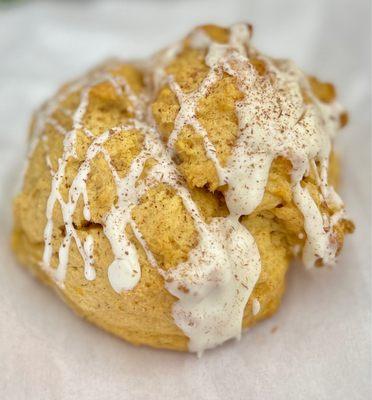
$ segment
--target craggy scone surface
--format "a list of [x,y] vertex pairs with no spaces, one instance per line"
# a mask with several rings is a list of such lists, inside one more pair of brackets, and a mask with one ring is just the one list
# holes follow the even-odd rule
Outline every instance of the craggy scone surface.
[[[199,44],[208,38],[218,44],[227,44],[230,39],[230,30],[213,26],[205,26],[196,30],[174,49],[158,54],[149,62],[137,65],[116,61],[105,64],[79,80],[66,85],[35,115],[31,128],[31,153],[22,191],[15,200],[13,246],[18,259],[44,281],[57,289],[69,305],[79,314],[99,326],[133,343],[187,351],[189,338],[176,323],[172,310],[177,299],[165,286],[166,275],[158,271],[169,271],[188,260],[189,254],[200,242],[200,234],[193,218],[174,186],[161,182],[148,187],[131,210],[131,218],[135,225],[125,224],[125,236],[135,247],[140,267],[140,278],[131,290],[121,290],[110,282],[108,270],[115,258],[107,232],[107,216],[118,201],[118,183],[128,175],[132,164],[143,148],[148,129],[154,129],[166,147],[180,116],[180,91],[186,96],[198,90],[212,68],[205,63],[208,49]],[[240,215],[239,220],[253,237],[260,255],[260,273],[244,308],[242,326],[246,328],[275,312],[283,295],[287,268],[294,252],[303,250],[308,234],[304,226],[304,217],[293,198],[292,163],[285,155],[276,155],[272,163],[262,199],[252,212]],[[216,218],[227,218],[229,211],[225,200],[228,184],[221,181],[215,164],[207,154],[203,137],[193,124],[185,123],[174,137],[172,157],[179,175],[177,183],[187,190],[207,225]],[[243,93],[237,77],[225,71],[196,101],[195,117],[213,145],[222,168],[227,166],[240,132],[237,105],[247,94]],[[339,203],[325,201],[317,176],[317,162],[310,165],[309,173],[301,179],[301,186],[307,189],[321,214],[329,218],[341,209]],[[305,107],[315,100],[326,105],[334,103],[335,97],[333,86],[308,77],[309,92],[304,91],[302,100]],[[256,74],[268,84],[274,79],[261,55],[252,50],[248,60]],[[341,217],[332,228],[337,253],[342,246],[344,234],[352,230],[352,223]],[[85,176],[86,200],[82,194],[74,199],[75,179],[89,157],[89,170]],[[143,183],[158,160],[149,155],[136,182],[137,187]],[[328,171],[328,184],[336,185],[339,166],[331,153]],[[98,151],[90,158],[91,144],[106,132],[110,132]],[[62,175],[58,181],[58,199],[51,205],[51,191],[58,172]],[[71,132],[75,134],[74,151],[68,152],[66,141]],[[65,275],[55,273],[67,253]],[[73,205],[71,221],[65,222],[70,210],[62,210],[65,204]],[[48,220],[52,221],[51,234],[45,239]],[[49,266],[45,269],[46,247],[50,250]],[[345,125],[345,114],[339,112],[339,126]],[[73,230],[72,239],[68,244],[64,239]],[[321,266],[324,261],[319,257],[314,264]],[[63,172],[60,164],[65,156]],[[133,225],[140,231],[135,235]],[[279,65],[283,60],[273,60]]]

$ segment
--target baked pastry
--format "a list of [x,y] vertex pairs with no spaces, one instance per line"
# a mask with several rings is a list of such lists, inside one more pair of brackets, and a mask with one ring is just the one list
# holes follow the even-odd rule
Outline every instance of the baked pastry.
[[148,60],[132,63],[115,60],[108,62],[75,81],[67,84],[35,114],[31,127],[29,159],[22,190],[14,202],[13,248],[18,259],[46,283],[54,287],[77,313],[106,330],[132,343],[199,353],[241,335],[241,330],[275,313],[284,290],[286,270],[294,254],[301,254],[306,267],[333,264],[347,234],[354,226],[345,216],[344,205],[334,189],[338,173],[338,164],[332,152],[332,139],[346,122],[346,114],[336,101],[334,87],[304,74],[292,61],[271,58],[260,53],[251,44],[252,27],[245,24],[237,24],[228,29],[209,25],[196,28],[182,41],[163,50]]

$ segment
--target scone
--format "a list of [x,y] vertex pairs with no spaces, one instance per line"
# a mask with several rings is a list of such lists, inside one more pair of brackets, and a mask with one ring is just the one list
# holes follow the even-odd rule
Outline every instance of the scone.
[[106,330],[132,343],[199,353],[241,335],[241,331],[276,312],[284,291],[286,270],[294,255],[301,255],[306,267],[333,264],[342,246],[345,234],[353,230],[353,224],[345,218],[344,204],[334,190],[339,168],[332,152],[332,140],[346,121],[346,114],[336,101],[334,87],[305,74],[291,61],[267,57],[251,45],[252,28],[239,23],[228,29],[209,25],[196,28],[183,40],[158,53],[150,59],[134,63],[110,61],[77,80],[67,84],[35,114],[31,126],[29,159],[22,190],[14,202],[14,228],[12,240],[16,257],[43,281],[51,285],[77,313]]

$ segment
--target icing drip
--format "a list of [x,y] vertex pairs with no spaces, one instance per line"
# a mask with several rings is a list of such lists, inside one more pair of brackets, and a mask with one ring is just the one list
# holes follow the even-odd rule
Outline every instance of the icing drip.
[[260,309],[260,305],[259,301],[255,298],[256,299],[253,299],[252,307],[252,311],[253,315],[257,315],[259,313]]
[[189,338],[189,350],[201,354],[204,349],[212,348],[231,338],[240,338],[244,308],[259,276],[261,268],[259,253],[252,236],[234,217],[213,219],[207,230],[200,235],[200,244],[190,252],[188,261],[180,264],[176,269],[164,275],[166,279],[166,288],[179,299],[173,308],[175,322]]
[[208,89],[216,82],[218,78],[217,74],[213,71],[202,83],[198,91],[188,94],[183,93],[178,84],[174,81],[173,77],[170,76],[168,80],[169,85],[176,95],[181,107],[174,123],[175,127],[168,140],[168,148],[174,153],[174,146],[178,136],[184,126],[189,125],[193,127],[203,138],[205,146],[205,150],[208,157],[214,162],[219,178],[221,184],[225,183],[226,179],[222,168],[217,157],[215,148],[209,139],[208,134],[196,118],[196,110],[199,100],[205,96]]
[[[104,218],[103,230],[111,245],[114,259],[108,269],[108,277],[112,287],[118,293],[133,289],[141,279],[141,270],[136,248],[127,235],[129,227],[147,256],[147,260],[164,277],[166,289],[178,299],[172,308],[175,324],[189,337],[189,350],[200,353],[229,339],[240,338],[244,309],[258,279],[261,269],[260,254],[251,233],[239,223],[240,216],[251,214],[262,201],[272,161],[279,156],[289,159],[293,166],[291,178],[293,200],[303,215],[306,235],[303,257],[306,266],[311,267],[320,259],[325,263],[332,264],[338,248],[333,227],[344,215],[343,203],[332,187],[328,186],[328,164],[331,142],[338,128],[337,118],[340,111],[336,104],[325,105],[314,97],[304,74],[290,62],[272,59],[257,52],[250,44],[250,31],[246,25],[238,24],[231,28],[229,44],[215,43],[200,29],[194,31],[188,41],[193,48],[206,50],[205,61],[210,70],[198,89],[191,93],[184,93],[174,78],[166,73],[166,67],[182,49],[182,43],[177,43],[160,53],[151,62],[139,64],[148,74],[150,89],[156,91],[166,83],[177,97],[180,108],[167,144],[163,143],[158,132],[148,126],[154,121],[147,109],[151,93],[137,95],[123,78],[115,77],[106,70],[96,73],[74,83],[42,108],[35,122],[30,152],[34,149],[44,126],[49,123],[59,134],[64,135],[63,152],[55,172],[48,154],[46,161],[52,177],[50,196],[47,203],[42,266],[60,286],[64,286],[70,246],[73,239],[84,262],[84,273],[87,280],[95,279],[93,235],[88,234],[83,242],[72,220],[80,198],[83,202],[83,217],[90,222],[91,216],[87,187],[92,162],[99,153],[103,156],[112,174],[117,189],[117,201]],[[160,267],[131,215],[133,209],[149,189],[161,183],[170,186],[181,199],[198,233],[198,245],[190,251],[188,260],[167,271]],[[221,185],[227,184],[225,199],[231,215],[225,218],[214,218],[209,225],[203,219],[172,159],[179,133],[189,124],[203,139],[206,156],[214,163]],[[234,78],[243,98],[235,104],[238,121],[238,137],[226,165],[221,164],[215,147],[196,115],[198,104],[226,73]],[[118,96],[127,96],[136,119],[111,129],[96,137],[84,127],[83,121],[89,102],[90,87],[101,81],[110,82]],[[120,177],[104,144],[113,136],[134,129],[143,134],[143,147],[131,164],[125,177]],[[88,149],[68,192],[67,200],[63,200],[60,190],[70,158],[77,158],[76,143],[78,133],[83,134],[90,140]],[[80,104],[74,113],[68,110],[60,110],[72,118],[72,130],[67,132],[52,117],[53,112],[67,95],[80,89]],[[53,230],[53,215],[56,204],[60,206],[66,232],[59,248],[57,269],[51,267]],[[330,217],[321,213],[310,193],[301,183],[310,171],[314,171],[322,201],[336,206],[338,210]],[[268,74],[261,77],[250,62],[251,54],[263,61]],[[252,307],[253,316],[260,312],[260,302],[253,298]],[[141,177],[145,164],[150,158],[156,163]],[[310,104],[304,104],[303,91],[311,100]],[[47,148],[46,134],[42,133],[40,139]]]
[[86,279],[89,280],[93,280],[97,277],[96,276],[95,270],[93,266],[94,262],[94,241],[92,236],[91,235],[87,235],[87,236],[84,243],[84,251],[88,258],[88,262],[85,265],[84,271]]

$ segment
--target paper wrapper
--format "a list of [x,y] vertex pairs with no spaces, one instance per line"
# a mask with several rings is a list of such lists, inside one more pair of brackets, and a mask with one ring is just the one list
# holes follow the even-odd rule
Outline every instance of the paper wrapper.
[[[369,1],[232,1],[71,2],[29,3],[0,8],[0,210],[0,398],[5,399],[294,399],[371,399],[371,370],[370,181],[370,89],[369,72],[370,52]],[[338,137],[338,146],[343,162],[342,186],[340,190],[357,228],[355,234],[348,238],[336,268],[308,271],[296,264],[289,270],[287,290],[279,314],[246,332],[240,342],[233,341],[205,354],[199,361],[194,355],[134,347],[98,329],[75,316],[52,291],[38,282],[15,262],[9,247],[11,220],[10,199],[14,191],[24,157],[27,126],[32,111],[62,83],[110,56],[129,58],[145,56],[180,37],[196,24],[211,22],[226,24],[245,19],[255,25],[254,42],[258,48],[274,56],[292,58],[304,69],[336,84],[342,102],[350,112],[350,124]]]

